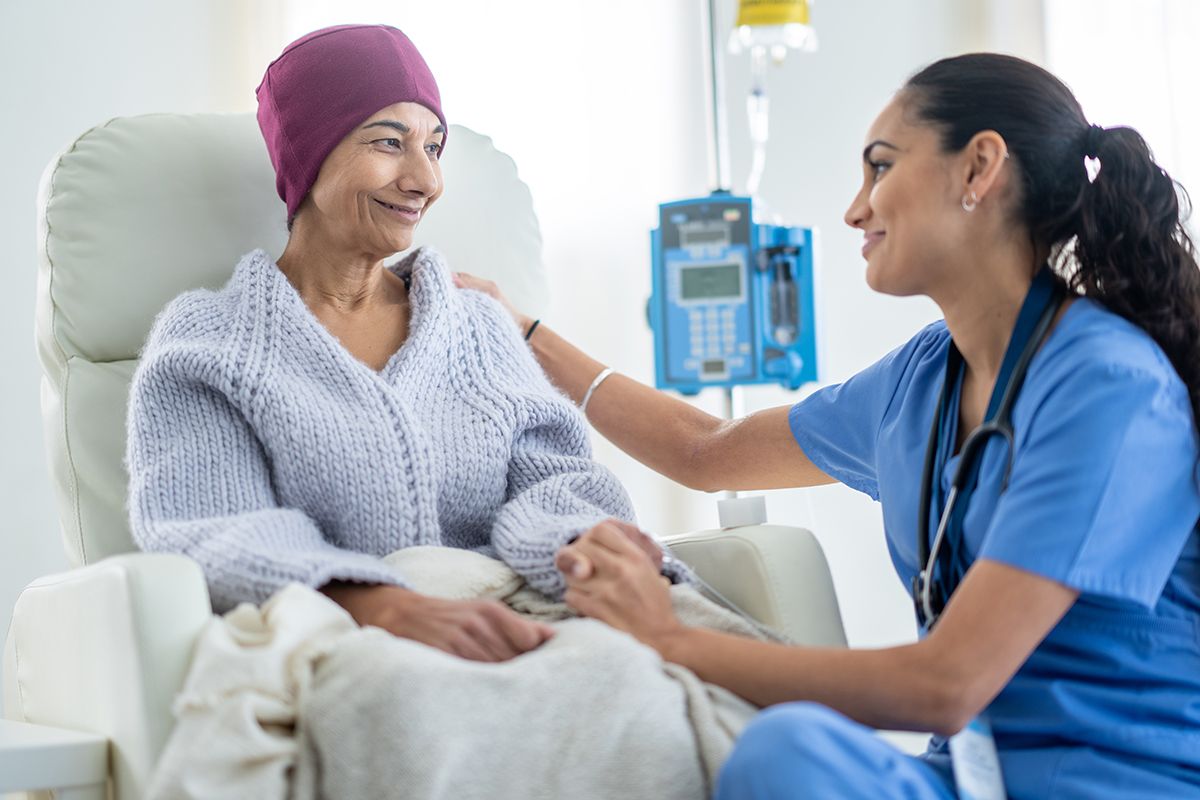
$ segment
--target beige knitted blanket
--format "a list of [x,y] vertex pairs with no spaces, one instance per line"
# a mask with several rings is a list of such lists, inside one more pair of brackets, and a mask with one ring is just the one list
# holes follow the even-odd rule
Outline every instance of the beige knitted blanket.
[[[537,650],[499,665],[469,661],[374,628],[358,628],[344,611],[319,593],[293,583],[259,608],[247,604],[214,621],[203,636],[190,675],[176,703],[177,724],[156,773],[150,797],[407,798],[469,800],[473,798],[677,798],[708,798],[717,772],[754,708],[721,688],[702,683],[689,670],[662,661],[654,650],[597,621],[577,618],[564,606],[547,601],[502,563],[462,549],[415,546],[389,556],[420,592],[444,598],[499,598],[521,613],[554,623],[557,636]],[[694,589],[677,585],[672,591],[676,611],[684,622],[760,638],[771,635],[701,597]]]

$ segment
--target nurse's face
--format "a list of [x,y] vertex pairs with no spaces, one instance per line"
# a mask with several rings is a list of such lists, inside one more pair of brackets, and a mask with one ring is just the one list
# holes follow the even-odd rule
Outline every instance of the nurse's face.
[[382,257],[410,248],[415,229],[427,210],[442,195],[443,183],[439,160],[444,132],[437,116],[422,105],[407,102],[385,107],[352,130],[324,160],[315,183],[298,213],[311,215],[306,224],[316,224],[334,241],[352,250],[363,250]]
[[867,262],[866,281],[876,291],[899,296],[928,294],[960,259],[968,240],[962,201],[961,173],[954,156],[943,154],[937,129],[917,123],[906,109],[903,97],[898,95],[880,114],[869,130],[863,155],[863,184],[844,216],[846,223],[864,232],[863,255]]

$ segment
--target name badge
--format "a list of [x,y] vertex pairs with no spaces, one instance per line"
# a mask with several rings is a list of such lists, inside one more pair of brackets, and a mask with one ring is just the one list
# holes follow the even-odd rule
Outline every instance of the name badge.
[[1006,794],[997,751],[990,727],[985,717],[975,717],[963,730],[948,739],[955,781],[960,800],[1006,800]]

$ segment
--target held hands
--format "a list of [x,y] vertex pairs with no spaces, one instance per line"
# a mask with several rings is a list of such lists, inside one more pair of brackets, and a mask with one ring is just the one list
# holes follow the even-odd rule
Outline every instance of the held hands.
[[566,603],[580,614],[598,619],[630,634],[644,643],[661,651],[664,640],[683,627],[674,613],[669,592],[669,581],[661,575],[662,551],[656,542],[636,527],[617,520],[608,520],[599,524],[559,551],[555,563],[565,577],[568,588],[565,597]]
[[521,332],[527,331],[534,320],[519,311],[503,293],[495,282],[483,279],[467,273],[457,272],[452,277],[454,284],[459,288],[472,289],[488,295],[499,302],[509,313],[513,318]]
[[661,546],[651,537],[634,525],[615,518],[611,518],[600,523],[559,551],[555,564],[566,577],[580,580],[593,577],[595,564],[587,557],[585,550],[573,549],[576,544],[592,535],[599,529],[611,529],[624,537],[642,552],[657,572],[662,569],[663,555]]
[[335,582],[322,587],[321,591],[347,610],[358,624],[379,627],[399,637],[415,640],[466,659],[488,662],[505,661],[536,648],[551,638],[555,632],[550,626],[524,619],[498,601],[476,601],[448,600],[423,595],[397,586],[359,584]]

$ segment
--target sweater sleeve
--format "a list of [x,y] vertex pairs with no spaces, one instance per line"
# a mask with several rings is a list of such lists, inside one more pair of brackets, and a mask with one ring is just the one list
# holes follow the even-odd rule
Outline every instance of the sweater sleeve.
[[200,563],[206,577],[214,610],[221,613],[243,602],[261,603],[290,581],[316,588],[332,580],[404,585],[400,576],[374,556],[337,548],[327,541],[316,523],[301,510],[279,506],[275,500],[267,457],[251,426],[224,393],[196,375],[204,357],[183,347],[149,348],[133,380],[128,408],[126,464],[130,476],[128,506],[132,536],[142,551],[182,553]]
[[573,435],[569,409],[556,410],[551,403],[545,403],[544,414],[516,434],[508,467],[507,501],[496,515],[493,527],[493,544],[501,558],[537,590],[554,599],[560,598],[565,589],[564,579],[553,563],[559,548],[605,519],[614,518],[632,522],[634,518],[631,502],[623,487],[610,471],[590,459],[585,438]]
[[[565,589],[564,579],[553,563],[557,550],[598,523],[611,517],[634,523],[635,517],[629,495],[613,473],[592,459],[586,422],[570,402],[553,386],[538,365],[506,312],[489,298],[480,294],[475,305],[486,374],[504,395],[503,403],[515,409],[516,426],[509,460],[506,501],[494,518],[491,541],[498,555],[531,586],[553,599],[560,599]],[[686,580],[691,577],[682,566],[674,580]]]
[[[550,419],[522,431],[516,439],[509,464],[508,500],[497,513],[493,527],[493,545],[502,559],[536,589],[553,599],[560,599],[566,587],[563,577],[553,563],[559,549],[601,521],[614,518],[629,522],[636,522],[629,497],[617,478],[608,469],[591,459],[586,447],[581,450],[571,446],[570,422]],[[689,582],[694,578],[687,567],[675,560],[666,572],[673,582]]]

